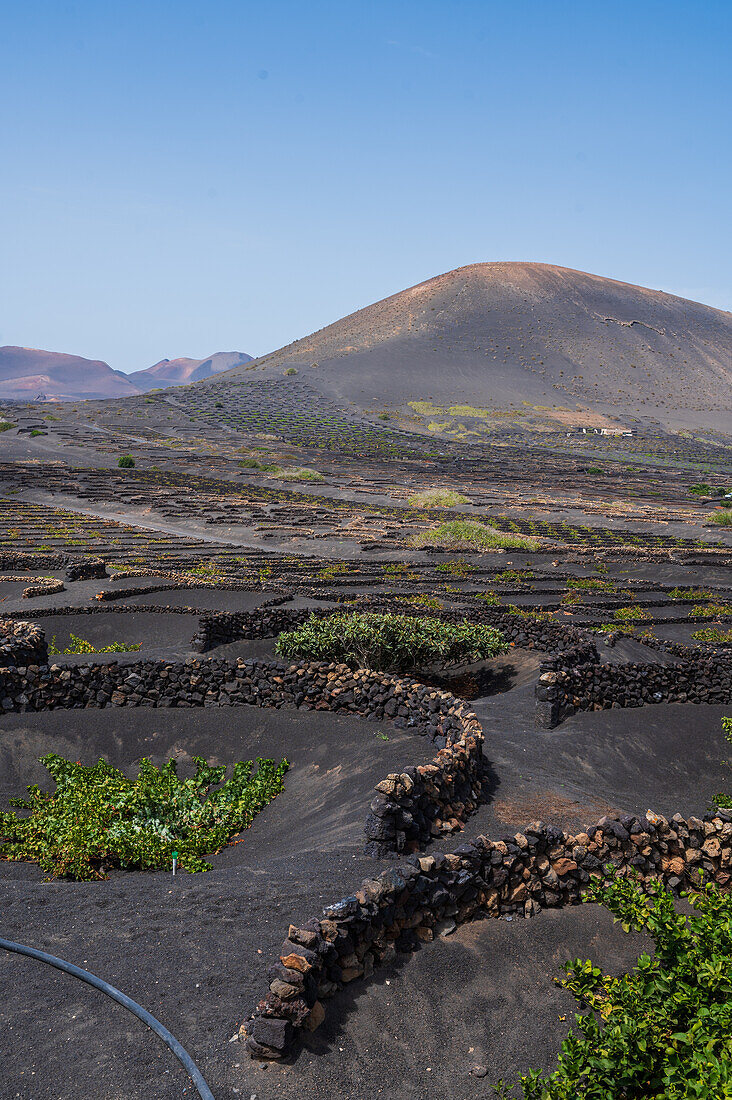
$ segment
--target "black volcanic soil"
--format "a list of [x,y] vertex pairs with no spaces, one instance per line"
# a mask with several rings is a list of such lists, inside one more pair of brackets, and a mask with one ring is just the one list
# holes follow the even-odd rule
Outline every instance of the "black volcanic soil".
[[[711,587],[720,601],[730,600],[729,552],[674,548],[672,560],[644,559],[651,539],[728,542],[726,532],[701,526],[709,507],[688,491],[694,481],[730,482],[729,451],[665,435],[658,464],[641,435],[616,446],[604,472],[528,430],[521,445],[452,449],[446,458],[404,458],[398,433],[396,459],[364,455],[360,442],[327,435],[332,404],[363,425],[362,407],[375,422],[380,400],[454,400],[494,408],[525,399],[533,404],[600,407],[611,391],[610,413],[652,415],[703,420],[711,386],[716,412],[727,417],[729,316],[664,295],[540,265],[481,265],[441,277],[369,309],[229,379],[231,404],[263,415],[255,427],[221,423],[210,383],[149,398],[56,407],[43,436],[0,432],[0,547],[12,551],[50,547],[148,568],[220,564],[231,575],[304,592],[433,596],[471,616],[460,594],[496,588],[501,600],[535,608],[559,600],[570,575],[614,580],[622,601],[658,599],[665,609],[653,613],[660,637],[688,638],[689,624],[663,624],[669,608],[685,616],[689,607],[657,586]],[[292,920],[302,923],[384,866],[363,856],[362,824],[373,784],[389,772],[432,756],[424,740],[379,724],[320,713],[220,708],[201,710],[82,710],[0,716],[0,802],[45,778],[37,758],[50,750],[90,762],[101,753],[122,767],[175,753],[184,769],[195,752],[215,761],[286,753],[292,764],[284,792],[202,876],[120,874],[96,885],[46,882],[33,865],[0,863],[0,933],[58,953],[112,981],[159,1016],[199,1062],[217,1098],[488,1098],[496,1078],[551,1063],[574,1006],[551,982],[567,956],[590,954],[613,969],[630,964],[640,946],[591,906],[469,926],[339,994],[322,1026],[292,1065],[260,1068],[231,1037],[266,988],[266,971]],[[730,786],[719,719],[730,707],[661,706],[576,715],[551,732],[536,729],[533,690],[541,654],[514,649],[495,661],[491,692],[473,702],[486,733],[486,801],[461,835],[441,839],[436,847],[452,851],[464,836],[509,834],[536,817],[575,829],[611,810],[701,813],[716,790]],[[191,1084],[159,1041],[121,1008],[54,970],[0,952],[0,1100],[191,1100]],[[20,599],[23,585],[0,577],[0,609],[35,616],[62,644],[70,631],[97,642],[142,641],[141,654],[96,656],[95,661],[188,656],[197,615],[163,613],[163,606],[249,609],[271,594],[200,589],[129,595],[130,587],[156,588],[154,577],[69,582],[61,595]],[[432,554],[406,548],[418,517],[408,512],[368,515],[426,487],[455,488],[474,501],[470,514],[539,525],[553,547],[540,553]],[[316,413],[323,431],[284,458],[323,471],[325,484],[282,487],[237,465],[244,452],[279,461],[289,428]],[[599,648],[604,662],[675,661],[637,640]],[[273,656],[274,638],[217,646],[211,657]],[[613,613],[590,592],[562,622],[608,621]],[[494,574],[510,568],[537,571],[530,585],[500,584]],[[464,580],[436,568],[456,556],[474,569]],[[18,427],[30,427],[46,411],[18,409]],[[93,601],[102,587],[124,593],[122,604]],[[128,450],[136,455],[136,470],[110,470]],[[257,405],[246,385],[251,378],[262,383]],[[374,539],[363,536],[362,518],[373,520]],[[473,1063],[486,1066],[485,1078],[467,1075]],[[299,374],[282,377],[291,353]],[[71,616],[52,616],[57,606],[78,608]],[[683,368],[669,333],[683,345]],[[617,547],[626,534],[640,549]],[[286,606],[315,604],[308,595]]]
[[[71,644],[71,633],[99,648],[116,643],[141,645],[140,651],[108,655],[110,659],[140,659],[148,657],[177,659],[191,654],[190,641],[196,632],[199,618],[193,614],[171,614],[152,612],[115,613],[111,610],[104,614],[36,615],[33,620],[44,629],[49,644],[54,637],[58,649],[65,649]],[[59,663],[68,659],[61,654],[50,659]],[[79,655],[81,660],[94,660],[93,655]]]
[[[608,916],[589,907],[466,928],[339,995],[338,1008],[292,1066],[258,1068],[230,1038],[266,985],[265,973],[291,920],[302,921],[354,888],[382,865],[361,854],[364,807],[376,780],[424,755],[422,739],[374,723],[313,712],[263,711],[247,707],[196,711],[85,711],[7,716],[0,721],[3,796],[44,777],[37,757],[50,750],[90,761],[100,754],[125,767],[147,754],[158,762],[173,751],[184,762],[199,751],[216,761],[285,753],[293,763],[283,794],[259,816],[242,842],[213,857],[214,870],[199,877],[116,873],[107,883],[46,883],[33,865],[0,863],[4,935],[65,957],[115,984],[160,1017],[196,1059],[217,1095],[272,1097],[332,1096],[367,1100],[376,1095],[460,1099],[489,1096],[487,1081],[550,1062],[573,1006],[550,982],[567,956],[591,953],[612,968],[635,958],[639,944],[613,928]],[[718,708],[680,706],[576,716],[551,734],[537,731],[528,723],[527,684],[475,704],[485,726],[492,779],[491,801],[472,818],[464,835],[510,827],[539,817],[569,824],[588,823],[619,802],[625,810],[703,809],[709,794],[724,782]],[[118,1008],[82,985],[28,960],[0,954],[0,1023],[9,1039],[5,1067],[8,1095],[26,1100],[148,1100],[192,1095],[182,1072],[155,1038]],[[485,1080],[467,1075],[473,1062],[489,1067]],[[457,841],[450,837],[439,844],[448,851]]]

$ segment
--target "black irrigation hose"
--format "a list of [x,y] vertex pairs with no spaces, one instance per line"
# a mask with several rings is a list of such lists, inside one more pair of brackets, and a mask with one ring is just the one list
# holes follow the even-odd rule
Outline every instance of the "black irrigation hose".
[[119,990],[87,971],[59,958],[36,949],[11,941],[0,938],[0,947],[8,951],[18,953],[48,964],[83,981],[108,995],[136,1016],[158,1035],[180,1062],[193,1081],[202,1100],[216,1100],[196,1065],[177,1039],[157,1020],[146,1010]]

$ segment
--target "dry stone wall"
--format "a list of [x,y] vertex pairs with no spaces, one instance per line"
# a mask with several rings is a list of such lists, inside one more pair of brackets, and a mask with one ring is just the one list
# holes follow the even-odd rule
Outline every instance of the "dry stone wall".
[[0,620],[0,680],[5,669],[25,666],[31,663],[37,665],[48,660],[44,631],[34,623],[24,621]]
[[106,576],[106,566],[102,558],[83,556],[75,557],[60,551],[50,551],[34,553],[4,549],[0,551],[0,573],[16,569],[36,570],[45,568],[54,569],[65,569],[66,579],[70,581],[101,578]]
[[694,652],[686,647],[684,658],[674,665],[646,664],[601,665],[595,662],[581,663],[566,659],[566,655],[554,656],[542,662],[539,680],[536,687],[536,711],[538,724],[546,728],[553,728],[566,717],[579,711],[596,711],[610,708],[633,707],[657,703],[682,702],[720,704],[732,702],[732,656],[704,651]]
[[650,812],[644,817],[605,818],[581,833],[568,834],[554,826],[536,822],[515,835],[492,841],[482,836],[449,854],[413,855],[372,879],[365,880],[354,894],[342,899],[300,927],[291,924],[278,956],[268,972],[269,988],[239,1032],[251,1055],[264,1060],[285,1058],[303,1030],[315,1030],[325,1017],[325,1004],[333,994],[355,980],[370,978],[375,968],[394,959],[397,950],[410,951],[470,920],[506,915],[532,916],[542,909],[577,904],[592,876],[604,876],[609,865],[622,875],[632,872],[642,880],[660,880],[674,892],[699,883],[701,874],[726,888],[732,873],[732,816],[720,811],[703,819],[675,816],[669,820]]
[[367,851],[374,856],[393,856],[417,850],[434,837],[459,829],[481,799],[483,732],[468,704],[450,694],[414,681],[373,671],[320,662],[295,663],[188,659],[184,662],[155,661],[94,663],[67,666],[44,663],[43,632],[34,624],[8,622],[7,658],[0,652],[0,712],[16,712],[115,707],[185,708],[240,705],[321,709],[358,715],[372,721],[387,721],[426,737],[438,751],[432,761],[389,776],[378,785],[365,824]]

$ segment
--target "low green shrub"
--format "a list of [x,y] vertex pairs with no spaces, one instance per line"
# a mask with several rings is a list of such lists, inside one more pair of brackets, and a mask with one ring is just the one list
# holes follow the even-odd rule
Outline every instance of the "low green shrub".
[[474,571],[476,567],[467,562],[459,560],[449,561],[439,563],[436,567],[436,571],[448,574],[462,578],[466,578]]
[[119,457],[117,464],[119,468],[135,468],[135,460],[131,455],[127,454]]
[[287,467],[278,469],[276,475],[280,480],[287,481],[295,481],[317,483],[321,483],[325,480],[322,474],[312,468],[302,467]]
[[32,429],[29,434],[30,437],[33,438],[41,436],[45,436],[47,433],[41,430],[37,429]]
[[[693,1100],[721,1100],[732,1097],[732,896],[711,883],[687,898],[695,913],[688,915],[678,914],[673,896],[659,883],[649,882],[643,890],[632,880],[611,875],[606,883],[591,882],[585,899],[605,906],[624,929],[647,933],[655,943],[655,954],[642,953],[632,971],[611,977],[590,960],[575,959],[565,966],[567,976],[559,983],[573,995],[584,1012],[575,1015],[575,1026],[563,1043],[556,1070],[548,1074],[536,1070],[521,1076],[518,1086],[525,1100]],[[502,1098],[511,1095],[502,1081],[495,1090]]]
[[407,502],[411,507],[422,508],[452,508],[464,504],[470,504],[469,498],[458,492],[446,489],[437,488],[410,495]]
[[499,597],[493,592],[487,591],[477,595],[474,597],[489,606],[498,606],[500,603]]
[[569,577],[566,582],[567,588],[591,591],[613,592],[617,588],[611,580],[594,578],[575,578]]
[[495,582],[502,584],[526,585],[534,578],[534,574],[533,570],[527,569],[518,570],[508,569],[497,574],[494,578]]
[[49,655],[72,654],[92,654],[122,652],[135,652],[140,650],[142,643],[132,643],[114,642],[104,647],[96,647],[90,642],[70,633],[70,645],[63,649],[58,649],[55,634],[50,641],[48,648]]
[[0,421],[0,432],[4,432],[11,429],[17,427],[17,424],[12,422],[3,420],[4,421]]
[[669,596],[674,599],[692,600],[693,599],[712,599],[712,593],[710,590],[693,589],[684,589],[676,587],[669,592]]
[[726,527],[732,526],[732,509],[726,508],[725,509],[716,511],[708,516],[708,521],[714,525]]
[[179,779],[173,758],[160,769],[144,758],[140,764],[137,778],[132,780],[102,759],[90,768],[51,753],[40,759],[57,786],[52,794],[30,785],[28,799],[12,799],[10,804],[29,813],[21,818],[14,812],[0,812],[0,858],[35,862],[47,874],[79,880],[104,879],[110,869],[147,870],[171,869],[174,851],[182,868],[192,873],[211,869],[202,857],[219,851],[231,838],[250,826],[255,815],[281,791],[288,762],[258,759],[255,774],[252,761],[235,763],[232,776],[226,780],[226,766],[210,767],[202,757],[194,757],[196,775],[184,780]]
[[455,520],[445,522],[433,529],[415,534],[410,541],[415,548],[433,546],[456,550],[461,549],[487,550],[494,549],[514,549],[537,550],[541,543],[536,539],[520,535],[508,534],[479,522],[468,520]]
[[641,621],[649,617],[639,606],[629,606],[616,609],[614,612],[614,619],[620,622]]
[[713,604],[694,605],[689,612],[689,617],[698,617],[712,619],[717,619],[732,616],[732,604],[712,603]]
[[732,629],[725,630],[714,628],[705,628],[692,632],[691,636],[694,640],[709,644],[728,644],[732,643]]
[[535,610],[530,608],[524,608],[514,604],[508,604],[506,609],[510,615],[537,621],[549,621],[554,617],[552,612]]
[[431,618],[414,617],[390,613],[340,613],[325,618],[311,617],[296,629],[280,634],[275,648],[281,657],[343,662],[353,667],[403,672],[413,671],[435,661],[445,665],[479,660],[494,656],[507,648],[502,635],[494,628],[468,622],[452,624]]
[[443,605],[440,601],[425,594],[417,594],[406,596],[397,596],[396,600],[400,602],[414,606],[432,610],[441,610]]

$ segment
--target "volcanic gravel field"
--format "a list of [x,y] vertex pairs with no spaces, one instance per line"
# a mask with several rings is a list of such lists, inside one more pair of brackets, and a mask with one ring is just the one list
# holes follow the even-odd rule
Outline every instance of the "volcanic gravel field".
[[[206,384],[123,401],[57,405],[40,438],[0,432],[0,619],[35,622],[60,651],[77,635],[98,649],[115,643],[140,644],[139,652],[50,654],[63,676],[90,665],[118,666],[122,678],[140,663],[274,662],[277,628],[258,628],[268,615],[338,610],[397,610],[469,620],[494,607],[527,632],[500,657],[458,668],[424,667],[415,678],[467,699],[484,733],[482,799],[459,832],[434,837],[424,852],[451,853],[471,838],[510,836],[537,819],[576,832],[610,814],[702,815],[731,778],[719,719],[732,713],[732,700],[659,702],[573,710],[549,730],[537,723],[536,688],[551,650],[532,643],[532,630],[574,628],[597,649],[602,670],[662,668],[670,675],[690,657],[728,663],[732,622],[732,543],[728,530],[709,521],[720,500],[703,495],[697,483],[732,484],[732,450],[721,440],[679,436],[647,423],[629,443],[520,435],[513,420],[496,440],[431,439],[417,416],[401,413],[375,423],[377,405],[356,395],[357,364],[369,366],[375,394],[381,351],[358,342],[339,385],[333,379],[348,325],[318,337],[327,369],[311,371],[306,343]],[[51,751],[89,765],[101,757],[132,775],[143,756],[160,764],[173,755],[186,774],[197,754],[216,764],[263,757],[290,761],[283,791],[200,875],[114,871],[99,883],[49,880],[31,863],[0,861],[0,935],[60,956],[112,983],[159,1018],[191,1054],[217,1098],[484,1100],[496,1082],[535,1068],[552,1069],[576,1005],[554,982],[570,957],[589,957],[615,974],[631,966],[648,941],[622,931],[605,910],[585,905],[466,923],[358,978],[327,1000],[324,1021],[281,1062],[256,1061],[239,1040],[239,1028],[263,997],[289,924],[302,925],[395,863],[364,854],[364,826],[377,782],[434,758],[436,747],[407,724],[305,707],[76,705],[75,709],[23,710],[8,702],[0,713],[0,806],[47,778],[38,758]],[[192,1082],[164,1045],[141,1022],[93,989],[36,961],[0,951],[0,1098],[11,1100],[165,1100],[196,1095]],[[445,521],[487,522],[504,535],[537,539],[531,548],[479,549],[459,544],[415,549],[414,539]],[[207,620],[246,615],[247,631],[201,651],[194,641]],[[469,503],[427,509],[409,497],[435,487],[465,494]],[[30,429],[46,413],[41,405],[5,409],[16,425]],[[277,469],[314,469],[322,481],[282,481]],[[391,300],[367,322],[377,334],[393,323]],[[23,595],[49,576],[64,582],[63,591]],[[662,341],[654,338],[650,366],[666,371]],[[694,318],[721,340],[717,313]],[[75,581],[66,574],[81,561],[95,575]],[[134,470],[115,466],[122,452],[135,454]],[[432,320],[420,318],[420,340],[430,342]],[[465,283],[474,312],[478,272]],[[450,285],[439,284],[435,303],[447,302]],[[707,627],[717,632],[711,644],[694,636]],[[282,377],[289,362],[298,362],[299,378]]]

